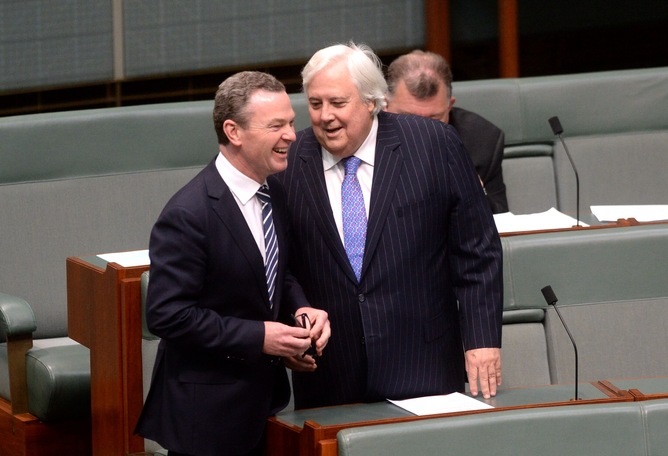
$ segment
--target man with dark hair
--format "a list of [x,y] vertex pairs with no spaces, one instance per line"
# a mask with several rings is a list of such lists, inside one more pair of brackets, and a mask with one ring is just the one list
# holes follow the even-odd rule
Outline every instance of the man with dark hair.
[[150,331],[161,338],[149,393],[137,427],[138,434],[162,444],[172,456],[264,455],[263,439],[266,419],[287,405],[290,397],[289,385],[282,358],[297,357],[301,370],[312,371],[317,368],[313,356],[304,354],[312,344],[321,355],[330,335],[327,313],[309,306],[301,288],[287,271],[288,249],[287,214],[281,187],[268,176],[286,169],[288,148],[295,139],[293,124],[295,115],[284,86],[272,76],[259,72],[242,72],[230,77],[220,85],[215,97],[214,126],[218,136],[219,153],[198,175],[170,199],[151,232],[149,250],[151,265],[146,307],[146,320]]
[[497,213],[508,212],[506,190],[502,174],[502,162],[505,137],[503,131],[487,120],[475,113],[454,106],[456,99],[452,93],[452,75],[450,67],[443,57],[434,53],[417,50],[397,58],[389,65],[387,73],[388,91],[388,111],[397,113],[412,114],[433,118],[452,125],[458,132],[475,166],[493,212]]

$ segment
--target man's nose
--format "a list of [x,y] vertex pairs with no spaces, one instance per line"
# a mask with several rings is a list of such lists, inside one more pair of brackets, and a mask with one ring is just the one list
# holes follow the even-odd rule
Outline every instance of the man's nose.
[[324,104],[321,109],[321,113],[320,114],[321,120],[326,121],[330,121],[335,118],[334,117],[334,108],[327,104]]

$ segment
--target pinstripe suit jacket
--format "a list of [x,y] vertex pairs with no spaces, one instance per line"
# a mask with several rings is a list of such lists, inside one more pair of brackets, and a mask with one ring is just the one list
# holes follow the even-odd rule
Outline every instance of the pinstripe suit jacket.
[[300,132],[291,149],[288,169],[279,177],[285,186],[292,229],[291,268],[302,285],[311,304],[329,312],[333,334],[315,373],[294,373],[295,405],[300,408],[463,391],[465,378],[463,348],[500,347],[502,304],[502,267],[500,242],[490,210],[472,164],[454,128],[431,119],[380,112],[366,244],[360,282],[356,280],[336,228],[325,184],[320,146],[310,128]]

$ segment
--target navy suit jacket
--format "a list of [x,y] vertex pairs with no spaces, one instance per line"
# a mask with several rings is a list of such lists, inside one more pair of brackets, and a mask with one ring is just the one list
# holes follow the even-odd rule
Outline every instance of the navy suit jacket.
[[508,212],[508,205],[505,186],[502,173],[502,163],[504,150],[505,136],[503,131],[481,116],[468,110],[455,107],[450,111],[449,122],[458,132],[466,149],[470,155],[477,172],[483,182],[491,208],[493,213],[499,213]]
[[263,355],[264,321],[283,320],[290,323],[290,313],[306,304],[301,289],[286,272],[287,258],[287,216],[281,186],[269,179],[274,221],[280,251],[274,305],[270,310],[263,260],[257,245],[233,196],[212,162],[168,202],[152,230],[149,249],[151,263],[146,314],[149,330],[161,338],[150,391],[137,427],[137,433],[158,442],[169,450],[201,456],[249,452],[260,440],[267,417],[287,405],[290,392],[285,369],[279,359]]
[[501,246],[491,212],[470,159],[453,127],[431,119],[380,112],[366,244],[360,282],[356,280],[337,231],[325,184],[320,146],[310,128],[300,132],[291,148],[288,169],[277,177],[285,184],[292,232],[291,269],[301,284],[311,305],[328,311],[332,329],[332,336],[315,373],[293,373],[295,406],[299,408],[440,394],[463,390],[465,379],[463,349],[500,346],[502,305]]

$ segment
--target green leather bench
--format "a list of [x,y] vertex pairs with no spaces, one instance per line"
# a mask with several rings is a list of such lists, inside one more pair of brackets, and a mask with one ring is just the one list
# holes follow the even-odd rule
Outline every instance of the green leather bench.
[[581,199],[581,214],[589,214],[589,205],[610,204],[668,204],[668,180],[664,178],[668,165],[668,67],[656,68],[554,76],[461,82],[453,84],[453,94],[457,99],[456,105],[477,112],[505,131],[506,147],[503,168],[510,211],[518,214],[544,211],[552,207],[574,216],[576,211],[575,177],[562,146],[555,138],[548,122],[549,117],[558,116],[564,129],[564,137],[580,175]]
[[550,284],[559,299],[557,304],[577,344],[579,356],[579,377],[581,381],[595,381],[600,379],[668,376],[668,364],[659,360],[666,360],[668,308],[668,282],[666,272],[668,249],[668,223],[644,226],[599,229],[514,236],[501,238],[504,255],[504,317],[502,358],[508,382],[504,382],[504,387],[527,385],[516,381],[545,374],[545,365],[549,366],[549,383],[572,383],[575,375],[573,347],[554,309],[546,304],[540,290]]
[[506,456],[552,456],[573,455],[602,456],[657,456],[668,454],[668,400],[625,402],[610,404],[583,404],[555,407],[490,412],[485,414],[457,416],[383,425],[350,428],[339,431],[337,438],[339,456],[403,456],[460,455],[464,454]]
[[11,373],[7,368],[0,370],[0,397],[11,399],[15,413],[22,413],[28,411],[43,421],[86,417],[90,415],[90,364],[89,350],[66,337],[32,340],[32,334],[36,325],[35,318],[31,308],[26,302],[13,296],[0,293],[0,326],[6,328],[7,343],[0,344],[0,366],[8,367],[10,357],[17,365]]

